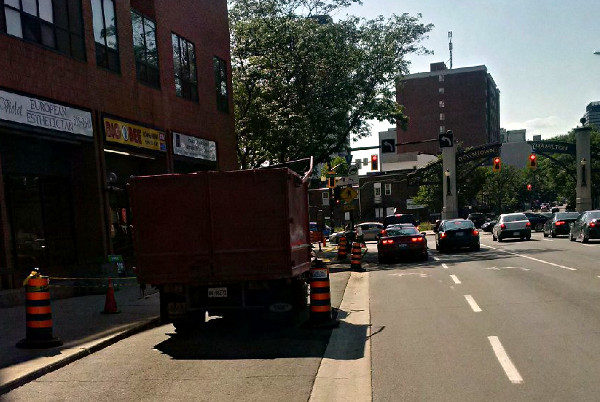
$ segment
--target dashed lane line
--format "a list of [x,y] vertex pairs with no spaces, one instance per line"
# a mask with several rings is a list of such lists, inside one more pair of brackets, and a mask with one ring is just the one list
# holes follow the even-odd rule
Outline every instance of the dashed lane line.
[[461,284],[462,282],[458,279],[456,275],[450,275],[450,276],[456,285],[457,284]]
[[497,336],[489,336],[488,339],[497,358],[500,364],[501,365],[510,381],[515,384],[519,384],[523,383],[523,379],[519,373],[516,367],[511,360]]
[[447,264],[443,263],[441,264],[442,268],[447,269],[449,268]]
[[471,295],[464,295],[465,298],[469,305],[475,313],[476,312],[482,312],[482,310],[478,305],[474,299]]
[[563,269],[574,271],[578,271],[576,270],[578,269],[570,267],[550,262],[533,257],[505,250],[501,248],[496,248],[489,246],[485,246],[492,249],[516,256],[532,260],[538,262],[546,264]]

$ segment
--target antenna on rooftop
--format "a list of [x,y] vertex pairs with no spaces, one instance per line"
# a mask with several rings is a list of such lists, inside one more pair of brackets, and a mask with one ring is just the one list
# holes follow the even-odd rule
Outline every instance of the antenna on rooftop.
[[452,53],[453,49],[452,40],[452,31],[449,31],[448,34],[449,42],[449,46],[450,58],[449,63],[450,69],[452,69],[453,63],[453,57]]

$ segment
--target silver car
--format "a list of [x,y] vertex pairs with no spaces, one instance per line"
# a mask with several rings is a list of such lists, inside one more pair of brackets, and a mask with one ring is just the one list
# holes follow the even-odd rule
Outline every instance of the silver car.
[[379,237],[383,228],[383,224],[378,222],[366,222],[356,225],[362,228],[364,239],[365,241],[372,240],[378,240]]
[[493,240],[501,242],[503,239],[510,238],[517,238],[529,240],[531,239],[531,224],[527,217],[524,213],[513,213],[509,214],[501,214],[497,222],[492,231]]

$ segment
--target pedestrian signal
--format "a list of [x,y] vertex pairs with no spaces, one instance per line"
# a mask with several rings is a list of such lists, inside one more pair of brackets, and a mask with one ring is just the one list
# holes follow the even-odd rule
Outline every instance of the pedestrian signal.
[[371,155],[371,170],[378,170],[378,155]]
[[537,167],[537,159],[536,155],[532,153],[531,155],[530,153],[528,164],[528,168],[532,169],[536,169]]
[[499,172],[501,169],[501,158],[499,157],[495,157],[493,161],[493,171],[495,172]]

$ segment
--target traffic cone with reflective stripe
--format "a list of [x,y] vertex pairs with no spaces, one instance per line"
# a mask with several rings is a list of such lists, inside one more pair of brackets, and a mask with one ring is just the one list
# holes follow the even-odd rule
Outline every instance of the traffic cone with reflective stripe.
[[351,259],[351,269],[358,271],[363,271],[365,270],[361,267],[361,263],[362,253],[361,246],[359,242],[353,242],[352,244]]
[[113,314],[120,313],[120,312],[117,308],[116,300],[115,299],[113,283],[111,278],[109,278],[107,293],[106,295],[104,311],[101,312],[104,314]]
[[333,318],[332,313],[330,289],[329,270],[323,261],[315,259],[310,270],[310,326],[322,328],[331,328],[339,325],[339,321]]
[[345,236],[341,236],[339,239],[338,243],[337,258],[339,260],[345,260],[347,256],[347,239]]
[[15,345],[19,348],[25,348],[29,349],[40,348],[47,348],[59,346],[63,344],[62,340],[53,336],[53,326],[50,302],[49,283],[49,277],[40,275],[34,276],[30,276],[25,280],[26,292],[26,338],[20,341]]

